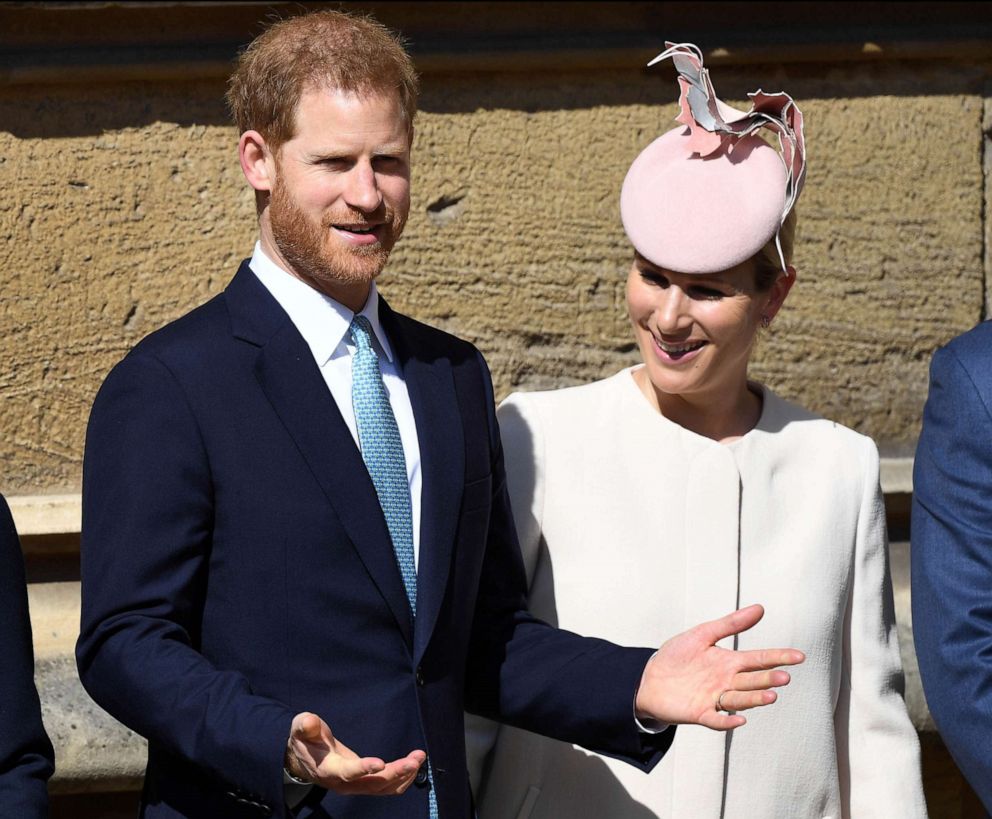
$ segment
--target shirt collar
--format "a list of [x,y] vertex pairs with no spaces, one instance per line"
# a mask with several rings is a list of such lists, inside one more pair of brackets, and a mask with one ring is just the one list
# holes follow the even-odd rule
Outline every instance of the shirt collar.
[[[348,308],[284,270],[263,251],[257,241],[248,266],[286,312],[310,348],[318,365],[322,366],[331,358],[348,354],[354,347],[349,331],[355,313]],[[379,318],[379,302],[376,285],[373,280],[367,301],[359,313],[367,318],[372,328],[377,352],[392,363],[393,357],[392,350]]]

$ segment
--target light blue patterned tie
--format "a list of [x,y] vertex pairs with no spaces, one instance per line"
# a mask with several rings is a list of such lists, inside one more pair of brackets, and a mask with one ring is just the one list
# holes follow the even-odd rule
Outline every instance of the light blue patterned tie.
[[[417,580],[414,552],[411,500],[403,447],[396,420],[382,379],[377,355],[371,343],[371,327],[367,317],[356,314],[349,330],[357,349],[352,361],[352,398],[361,451],[383,512],[412,613],[416,616]],[[428,775],[431,785],[429,793],[429,819],[439,819],[431,767],[428,761]]]
[[411,502],[404,452],[398,428],[382,378],[377,355],[371,344],[371,327],[366,316],[356,315],[349,329],[357,349],[352,361],[352,398],[362,455],[375,488],[386,522],[412,613],[416,614],[417,583],[413,542]]

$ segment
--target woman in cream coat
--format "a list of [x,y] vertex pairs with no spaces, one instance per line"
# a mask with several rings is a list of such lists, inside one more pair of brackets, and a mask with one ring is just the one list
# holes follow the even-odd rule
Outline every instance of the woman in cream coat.
[[[592,384],[550,392],[512,395],[499,411],[510,493],[528,577],[532,612],[565,628],[630,645],[648,644],[746,603],[763,603],[766,617],[734,646],[796,645],[808,656],[775,707],[751,715],[746,726],[727,733],[679,725],[670,751],[650,774],[574,747],[508,727],[501,727],[480,790],[480,819],[713,819],[925,817],[917,739],[903,702],[877,449],[870,439],[794,405],[746,377],[755,335],[774,318],[796,277],[790,261],[795,220],[792,205],[803,178],[801,117],[788,97],[778,113],[795,162],[784,170],[775,150],[747,135],[724,139],[700,165],[699,116],[656,141],[634,162],[623,187],[621,214],[636,255],[627,283],[628,306],[643,363]],[[736,190],[762,200],[774,220],[741,224],[712,240],[720,202]],[[675,65],[688,82],[713,92],[697,52],[680,46]],[[673,181],[665,165],[674,156],[682,162]],[[695,113],[683,93],[683,123]],[[725,696],[714,707],[733,710]],[[686,214],[706,214],[697,225]],[[736,150],[738,162],[723,161]]]

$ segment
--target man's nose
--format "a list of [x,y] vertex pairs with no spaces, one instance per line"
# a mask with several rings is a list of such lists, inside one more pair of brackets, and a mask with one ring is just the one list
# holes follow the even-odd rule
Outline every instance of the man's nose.
[[382,202],[382,198],[374,171],[370,164],[359,162],[350,170],[348,184],[345,191],[345,199],[349,205],[364,212],[368,213],[376,210]]

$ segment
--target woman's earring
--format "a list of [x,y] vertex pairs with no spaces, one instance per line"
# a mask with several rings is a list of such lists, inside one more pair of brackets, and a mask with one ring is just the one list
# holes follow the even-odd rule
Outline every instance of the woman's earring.
[[762,315],[760,319],[760,324],[762,328],[768,328],[771,323],[771,318],[766,315]]

